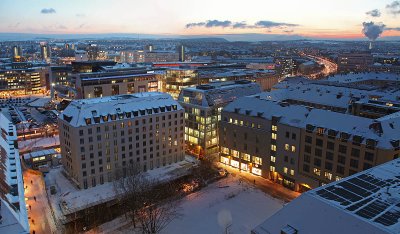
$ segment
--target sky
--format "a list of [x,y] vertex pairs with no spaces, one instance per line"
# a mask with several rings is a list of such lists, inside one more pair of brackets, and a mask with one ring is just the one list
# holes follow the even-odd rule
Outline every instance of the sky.
[[362,37],[363,22],[372,22],[386,25],[382,36],[400,36],[400,1],[388,0],[281,0],[277,1],[265,0],[248,0],[244,1],[234,0],[46,0],[0,0],[0,33],[74,34],[111,33],[128,33],[174,35],[197,35],[254,33],[271,34],[296,35],[319,38],[358,38]]

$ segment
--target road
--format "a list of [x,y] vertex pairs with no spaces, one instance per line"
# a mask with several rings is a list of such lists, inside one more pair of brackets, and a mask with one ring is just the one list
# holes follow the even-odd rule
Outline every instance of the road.
[[303,57],[304,56],[315,61],[319,64],[320,64],[324,65],[324,69],[321,71],[320,72],[308,75],[308,77],[315,79],[321,77],[325,77],[330,75],[331,74],[335,74],[337,71],[337,64],[323,57],[312,55],[305,55],[304,53]]
[[[28,214],[30,225],[30,231],[32,234],[34,230],[36,234],[44,234],[57,233],[57,229],[55,227],[54,221],[52,217],[51,212],[47,198],[43,176],[38,172],[29,169],[24,171],[23,175],[24,179],[24,183],[27,188],[25,190],[25,197],[29,199],[25,202],[29,208],[28,209]],[[35,198],[36,196],[36,202],[34,198]]]
[[282,200],[286,202],[290,202],[291,201],[300,195],[300,193],[288,189],[281,185],[259,176],[254,175],[248,172],[241,171],[238,169],[225,165],[221,163],[218,163],[218,166],[223,168],[227,170],[228,172],[234,176],[238,176],[245,180],[249,183],[254,184],[254,180],[255,182],[255,186],[264,192],[275,198]]

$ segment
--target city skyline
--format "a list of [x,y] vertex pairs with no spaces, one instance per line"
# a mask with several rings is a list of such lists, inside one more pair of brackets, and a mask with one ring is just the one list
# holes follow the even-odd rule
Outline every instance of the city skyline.
[[366,1],[359,0],[353,1],[323,1],[311,0],[302,2],[288,0],[279,2],[252,0],[245,3],[240,2],[216,1],[205,0],[201,2],[195,1],[182,1],[178,0],[166,1],[154,0],[137,3],[126,1],[111,2],[107,0],[93,1],[37,1],[7,1],[1,1],[0,33],[68,34],[98,34],[115,33],[138,34],[154,34],[167,36],[176,35],[189,36],[243,34],[280,35],[287,39],[304,38],[339,39],[359,39],[364,38],[362,31],[364,22],[371,22],[382,27],[382,37],[400,36],[400,30],[398,20],[400,13],[400,1],[387,0],[378,2],[370,0]]

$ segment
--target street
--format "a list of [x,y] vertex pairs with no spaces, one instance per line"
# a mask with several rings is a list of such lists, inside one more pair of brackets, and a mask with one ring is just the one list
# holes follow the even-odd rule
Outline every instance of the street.
[[286,202],[290,202],[291,201],[300,195],[300,193],[290,190],[279,184],[273,182],[260,176],[256,176],[248,172],[238,170],[240,169],[233,168],[224,164],[218,162],[218,166],[227,170],[228,172],[234,176],[238,176],[245,180],[249,183],[254,184],[254,180],[255,182],[255,186],[264,192],[275,198],[282,200]]
[[56,233],[56,230],[49,205],[47,199],[44,182],[42,175],[38,172],[29,169],[25,170],[23,174],[25,187],[27,187],[25,190],[25,196],[28,200],[26,202],[28,210],[28,214],[30,227],[30,233],[33,233],[34,230],[36,234],[42,234]]

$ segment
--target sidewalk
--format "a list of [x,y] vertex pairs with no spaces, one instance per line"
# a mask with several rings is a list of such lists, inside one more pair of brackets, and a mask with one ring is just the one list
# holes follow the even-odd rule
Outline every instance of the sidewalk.
[[[30,204],[31,209],[28,208],[28,212],[31,234],[34,229],[36,234],[45,234],[56,233],[57,228],[56,228],[50,212],[50,208],[48,205],[46,193],[43,178],[41,174],[35,171],[28,169],[23,172],[24,178],[24,184],[28,187],[25,190],[25,197],[29,199],[26,202],[29,208]],[[36,202],[34,198],[34,197],[36,197]],[[34,220],[34,223],[31,221]]]
[[253,184],[255,179],[255,186],[264,192],[275,198],[282,200],[286,202],[289,202],[298,197],[301,193],[296,192],[286,188],[283,186],[279,184],[273,182],[260,176],[256,176],[248,172],[238,170],[240,169],[233,168],[224,164],[218,162],[217,166],[226,169],[233,176],[238,176],[243,179],[247,181],[249,183]]

